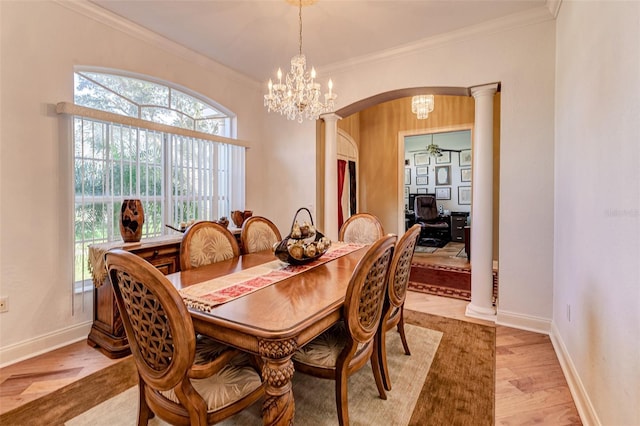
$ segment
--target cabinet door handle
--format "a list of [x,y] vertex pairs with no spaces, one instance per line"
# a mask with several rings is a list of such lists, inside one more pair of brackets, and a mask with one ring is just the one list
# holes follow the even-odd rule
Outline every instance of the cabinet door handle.
[[154,257],[158,256],[159,252],[158,250],[154,250],[153,255]]

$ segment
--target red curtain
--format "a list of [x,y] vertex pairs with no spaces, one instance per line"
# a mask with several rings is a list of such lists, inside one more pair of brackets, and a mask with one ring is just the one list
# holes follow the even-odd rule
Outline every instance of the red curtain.
[[344,221],[342,203],[342,198],[344,185],[346,165],[348,163],[344,160],[338,159],[338,203],[338,229],[340,229]]

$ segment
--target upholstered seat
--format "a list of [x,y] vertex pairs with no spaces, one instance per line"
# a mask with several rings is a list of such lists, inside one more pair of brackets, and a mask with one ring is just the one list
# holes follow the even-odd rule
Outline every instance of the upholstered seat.
[[374,347],[374,337],[379,329],[383,303],[385,299],[389,268],[393,253],[396,236],[388,235],[377,240],[368,250],[355,269],[347,289],[343,309],[343,320],[298,350],[293,356],[294,367],[297,372],[336,381],[336,403],[340,425],[348,425],[348,377],[371,361],[375,381],[381,398],[386,399],[380,366]]
[[252,253],[273,248],[274,244],[282,240],[281,235],[277,227],[269,219],[259,216],[252,216],[245,220],[242,226],[241,235],[241,244],[243,254]]
[[240,250],[236,239],[227,228],[215,222],[205,221],[201,221],[195,223],[187,228],[183,236],[180,247],[180,266],[181,270],[185,270],[225,260],[239,256]]
[[196,337],[191,317],[179,293],[162,273],[140,257],[122,250],[111,250],[105,256],[108,273],[139,377],[138,425],[146,425],[153,413],[170,424],[197,425],[206,425],[218,422],[239,412],[260,399],[264,393],[260,376],[250,363],[248,357],[237,350],[220,344],[203,336]]
[[411,263],[421,230],[420,225],[416,224],[406,231],[396,244],[390,267],[386,298],[380,325],[380,331],[376,338],[376,351],[381,367],[383,380],[385,389],[391,390],[391,383],[386,354],[386,332],[396,327],[400,335],[404,350],[406,355],[411,355],[404,329],[404,306],[411,268]]
[[385,234],[381,223],[377,217],[368,213],[358,213],[348,218],[343,224],[339,232],[339,241],[362,244],[371,244],[380,238]]

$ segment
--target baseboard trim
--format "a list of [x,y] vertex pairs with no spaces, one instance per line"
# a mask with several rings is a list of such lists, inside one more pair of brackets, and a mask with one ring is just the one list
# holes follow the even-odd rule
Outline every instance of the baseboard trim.
[[555,323],[552,321],[551,326],[550,338],[564,375],[566,379],[580,418],[583,424],[589,426],[591,425],[598,426],[602,424],[599,419],[593,405],[574,365]]
[[52,333],[43,335],[8,346],[0,348],[0,368],[19,362],[70,344],[87,338],[92,325],[92,321],[88,321],[58,330]]
[[551,321],[547,319],[539,317],[530,316],[498,309],[496,324],[529,331],[545,334],[549,335],[551,328]]

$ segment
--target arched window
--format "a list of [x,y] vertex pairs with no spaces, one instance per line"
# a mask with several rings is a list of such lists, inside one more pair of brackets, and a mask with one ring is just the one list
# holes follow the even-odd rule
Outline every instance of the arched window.
[[230,210],[244,207],[244,170],[245,147],[236,145],[231,136],[232,114],[202,96],[166,82],[113,72],[107,73],[90,70],[77,70],[74,74],[74,105],[67,106],[73,118],[75,242],[75,261],[74,282],[79,286],[92,285],[88,263],[88,245],[122,240],[119,230],[119,212],[124,199],[137,198],[142,200],[145,216],[143,238],[160,236],[172,231],[165,225],[177,227],[182,223],[197,220],[214,220],[230,215]]

